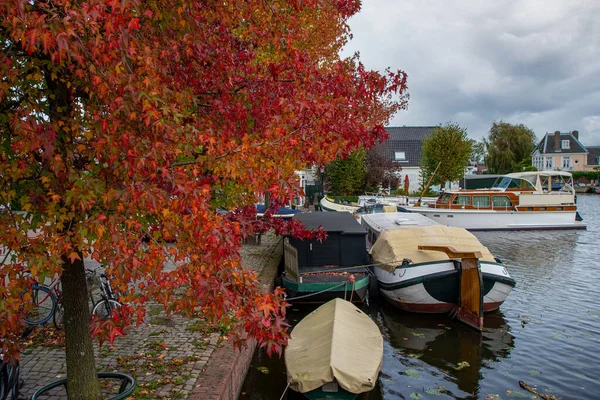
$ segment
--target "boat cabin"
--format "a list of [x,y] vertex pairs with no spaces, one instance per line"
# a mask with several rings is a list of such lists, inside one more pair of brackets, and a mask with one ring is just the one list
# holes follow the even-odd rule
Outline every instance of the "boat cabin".
[[321,242],[317,239],[300,239],[292,237],[286,237],[283,242],[285,272],[282,276],[282,283],[289,297],[285,300],[297,302],[324,302],[336,297],[344,298],[350,301],[364,301],[367,293],[369,278],[368,270],[363,266],[367,264],[366,239],[367,232],[355,219],[352,214],[345,212],[299,213],[292,218],[302,223],[307,230],[315,230],[321,227],[327,234],[327,238]]
[[365,215],[361,218],[361,225],[367,230],[367,247],[369,250],[376,241],[381,233],[386,230],[392,230],[425,226],[440,225],[436,222],[427,217],[417,213],[397,212],[393,213],[377,213]]
[[532,172],[514,173],[498,177],[490,189],[463,190],[443,192],[435,202],[427,205],[431,208],[442,209],[449,209],[523,211],[564,211],[576,208],[571,176],[569,173],[560,171],[530,171]]
[[328,265],[347,267],[367,264],[367,255],[365,248],[367,231],[360,225],[350,213],[344,212],[320,212],[318,213],[305,213],[297,214],[292,218],[299,221],[309,230],[314,230],[320,227],[327,233],[327,239],[321,242],[317,239],[301,239],[289,237],[289,242],[297,251],[298,267],[316,267]]

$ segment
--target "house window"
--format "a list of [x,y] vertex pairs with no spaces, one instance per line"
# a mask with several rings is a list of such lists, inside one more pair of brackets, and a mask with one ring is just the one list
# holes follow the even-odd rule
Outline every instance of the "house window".
[[545,157],[545,169],[552,169],[553,167],[553,162],[552,157]]
[[562,158],[562,167],[565,168],[571,168],[571,157],[567,156]]
[[405,161],[406,159],[406,157],[405,152],[395,152],[395,160],[398,161]]
[[560,146],[564,149],[570,149],[570,144],[569,140],[562,140],[562,146]]
[[477,208],[489,208],[490,204],[490,198],[489,196],[475,195],[477,196],[473,196],[473,206]]

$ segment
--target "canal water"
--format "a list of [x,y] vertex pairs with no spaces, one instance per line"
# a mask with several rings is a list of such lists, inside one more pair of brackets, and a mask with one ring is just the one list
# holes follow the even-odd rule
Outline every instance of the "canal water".
[[[520,388],[519,380],[534,388],[540,393],[557,396],[563,399],[600,399],[600,194],[578,195],[578,209],[588,226],[586,231],[474,232],[495,256],[504,260],[517,284],[499,311],[485,315],[485,331],[481,334],[446,316],[413,314],[402,312],[380,300],[372,301],[363,308],[379,326],[384,338],[384,358],[378,384],[372,392],[359,396],[360,400],[421,399],[457,398],[464,399],[492,399],[537,398],[533,394]],[[264,400],[279,400],[287,387],[283,358],[268,358],[262,351],[257,351],[239,399]],[[291,308],[288,313],[289,323],[294,324],[315,307]],[[287,391],[283,398],[302,399],[295,392]]]

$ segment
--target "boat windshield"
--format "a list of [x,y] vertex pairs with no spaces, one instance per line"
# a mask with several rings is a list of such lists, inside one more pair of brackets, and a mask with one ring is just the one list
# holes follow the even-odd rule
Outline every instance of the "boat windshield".
[[451,194],[443,193],[439,196],[438,201],[438,202],[442,203],[446,203],[450,200],[451,196]]
[[533,184],[527,180],[519,178],[504,177],[500,177],[496,179],[496,180],[492,188],[505,189],[527,189],[536,190]]

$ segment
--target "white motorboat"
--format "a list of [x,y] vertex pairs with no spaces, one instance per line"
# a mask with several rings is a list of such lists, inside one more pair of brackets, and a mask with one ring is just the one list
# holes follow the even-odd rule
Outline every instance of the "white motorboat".
[[417,206],[402,207],[406,211],[420,213],[442,224],[464,228],[470,230],[527,230],[550,229],[586,229],[586,225],[577,211],[575,191],[570,173],[562,171],[531,171],[505,175],[498,178],[490,189],[456,190],[443,192],[435,202]]

